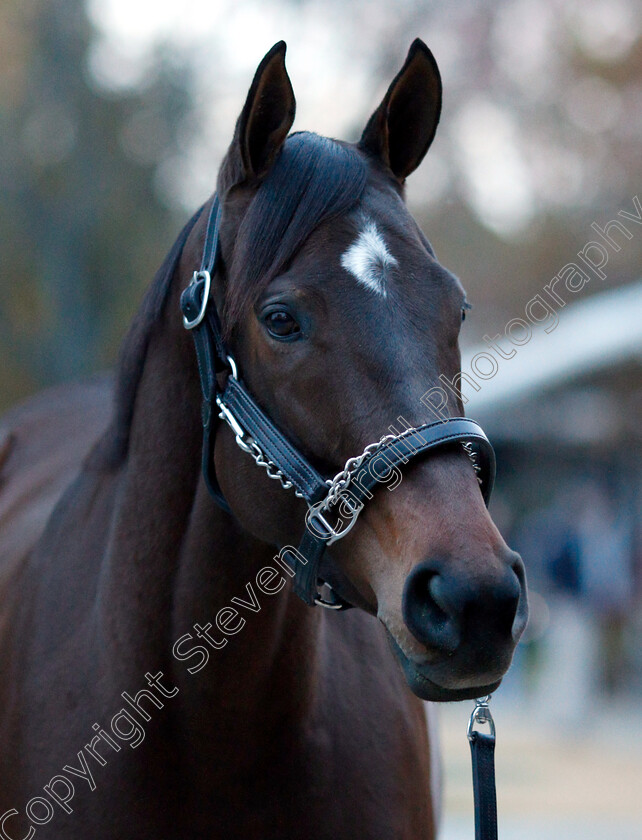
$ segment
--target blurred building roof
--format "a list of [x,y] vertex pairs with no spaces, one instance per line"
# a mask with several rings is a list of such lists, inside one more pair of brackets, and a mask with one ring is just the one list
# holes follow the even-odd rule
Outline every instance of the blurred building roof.
[[[480,381],[481,389],[475,393],[465,387],[465,393],[471,397],[465,407],[469,415],[484,421],[493,435],[504,439],[545,438],[550,437],[580,443],[608,440],[630,434],[641,435],[634,418],[639,417],[642,399],[642,280],[629,285],[597,294],[559,309],[559,325],[547,335],[544,324],[535,325],[530,343],[516,348],[513,358],[499,360],[498,371],[492,379]],[[462,371],[471,371],[470,362],[476,353],[490,351],[486,345],[472,348],[463,354]],[[503,336],[501,344],[507,352],[512,345]]]

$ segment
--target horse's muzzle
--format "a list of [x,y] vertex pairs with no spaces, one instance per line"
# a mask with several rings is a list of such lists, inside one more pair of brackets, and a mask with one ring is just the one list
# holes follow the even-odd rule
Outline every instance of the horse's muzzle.
[[515,647],[526,625],[528,613],[524,568],[520,556],[508,551],[500,564],[496,559],[486,567],[478,563],[459,563],[455,566],[449,558],[433,558],[416,565],[408,576],[404,587],[402,609],[404,622],[412,634],[426,649],[426,662],[414,661],[396,651],[414,691],[417,683],[427,691],[428,683],[447,692],[466,692],[466,696],[476,696],[496,688],[511,662]]

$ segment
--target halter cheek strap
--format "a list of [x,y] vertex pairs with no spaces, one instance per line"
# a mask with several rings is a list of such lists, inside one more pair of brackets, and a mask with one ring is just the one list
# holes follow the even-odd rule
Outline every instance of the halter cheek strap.
[[[200,270],[196,272],[180,299],[184,326],[191,331],[194,340],[203,397],[203,445],[202,468],[206,484],[213,498],[222,509],[231,512],[216,478],[213,456],[214,434],[217,417],[225,420],[233,431],[238,446],[267,471],[268,475],[307,503],[306,527],[298,549],[286,545],[280,553],[295,571],[294,589],[306,604],[345,610],[352,606],[328,585],[329,598],[321,597],[320,589],[325,583],[319,576],[319,567],[326,547],[345,536],[353,526],[376,486],[387,480],[393,470],[428,451],[460,444],[469,456],[478,479],[485,502],[489,501],[495,474],[494,451],[480,426],[468,418],[450,418],[407,429],[401,433],[387,435],[367,447],[361,455],[348,460],[343,470],[332,479],[324,478],[272,422],[253,398],[240,378],[236,364],[223,342],[220,321],[210,291],[218,259],[221,210],[219,199],[215,195],[210,212]],[[219,386],[220,375],[227,375],[224,387]]]

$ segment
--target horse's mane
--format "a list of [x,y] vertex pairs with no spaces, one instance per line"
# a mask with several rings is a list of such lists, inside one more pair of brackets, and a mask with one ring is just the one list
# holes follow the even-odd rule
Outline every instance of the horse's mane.
[[105,435],[94,454],[103,465],[116,466],[126,457],[136,394],[142,374],[152,329],[161,317],[171,286],[172,280],[186,241],[191,231],[202,212],[202,206],[186,224],[163,261],[146,293],[121,347],[116,376],[113,417]]
[[[233,259],[234,271],[227,288],[223,320],[228,334],[271,280],[286,267],[302,244],[322,222],[346,212],[358,202],[365,188],[367,169],[363,158],[355,149],[312,133],[303,132],[291,135],[285,142],[270,172],[257,190],[239,228]],[[109,428],[94,455],[102,465],[117,466],[127,455],[136,394],[142,374],[151,333],[161,316],[184,245],[203,208],[200,208],[184,227],[156,274],[122,345],[116,378],[114,413]]]
[[256,192],[240,225],[232,261],[233,271],[227,290],[223,321],[228,335],[271,280],[285,269],[303,243],[322,222],[347,212],[360,200],[366,184],[367,170],[365,160],[355,148],[309,132],[299,132],[288,137],[269,173]]

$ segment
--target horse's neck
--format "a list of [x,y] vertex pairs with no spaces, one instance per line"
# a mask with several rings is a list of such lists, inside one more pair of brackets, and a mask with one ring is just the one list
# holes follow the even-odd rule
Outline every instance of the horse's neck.
[[[282,704],[304,715],[314,689],[315,637],[322,619],[302,605],[287,586],[274,596],[260,591],[256,573],[272,563],[275,550],[253,538],[213,503],[200,476],[201,443],[200,398],[193,347],[174,331],[161,328],[152,339],[137,394],[128,455],[120,481],[107,554],[101,576],[98,603],[106,637],[119,640],[112,650],[118,657],[125,645],[137,651],[135,663],[141,682],[145,673],[157,668],[181,691],[172,708],[185,710],[178,723],[198,721],[187,735],[197,745],[207,743],[208,729],[213,727],[220,739],[220,727],[227,713],[230,733],[239,720],[238,697],[243,697],[244,727],[264,716],[268,707],[274,715],[282,714]],[[190,671],[205,656],[180,659],[194,645],[205,649],[210,660],[198,671]],[[204,628],[210,623],[213,643],[198,637],[195,625]],[[187,634],[192,637],[177,648],[178,657],[172,654],[175,643]],[[235,608],[239,617],[233,619],[219,610]],[[230,629],[245,621],[239,632],[232,634]],[[276,577],[267,588],[276,588]]]
[[[289,577],[274,559],[275,549],[259,544],[227,517],[212,512],[212,503],[201,483],[197,496],[175,586],[173,633],[176,653],[172,670],[173,684],[180,689],[176,708],[180,710],[177,724],[183,731],[185,748],[190,762],[198,766],[199,760],[211,770],[211,763],[219,764],[221,755],[228,755],[231,769],[239,742],[252,743],[253,761],[273,749],[281,734],[285,739],[309,720],[315,703],[320,650],[318,639],[323,617],[300,602],[287,583],[272,595],[262,584],[269,580],[268,590],[276,589]],[[211,743],[217,743],[217,751],[212,752]]]
[[109,652],[136,639],[135,647],[144,656],[160,657],[169,640],[172,605],[172,585],[183,539],[187,530],[198,479],[199,444],[198,399],[194,381],[183,357],[186,353],[185,342],[173,344],[167,312],[150,339],[141,378],[136,392],[126,460],[120,468],[108,540],[102,562],[97,599],[101,635],[113,643],[106,648]]

